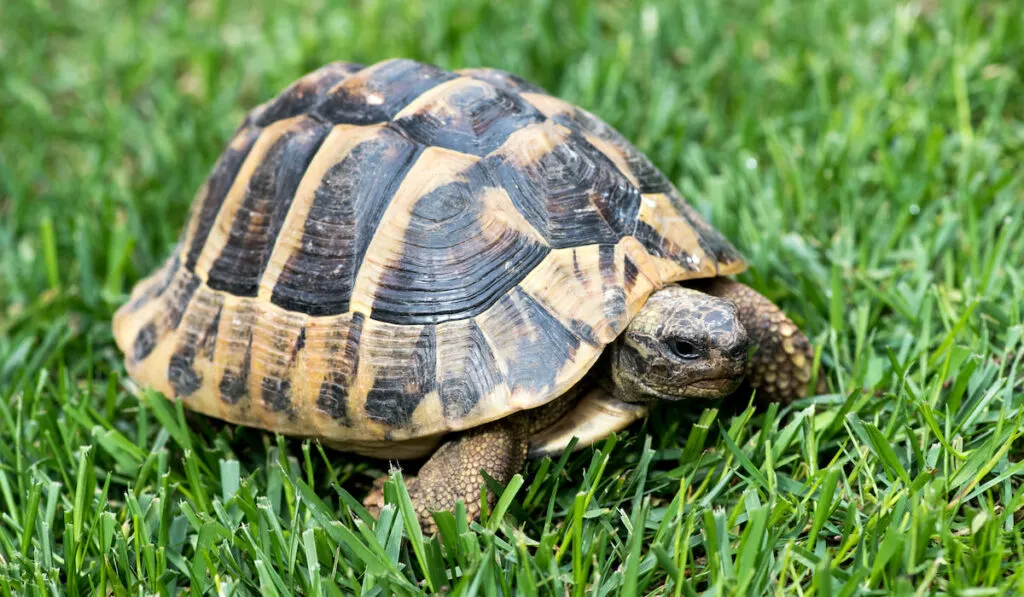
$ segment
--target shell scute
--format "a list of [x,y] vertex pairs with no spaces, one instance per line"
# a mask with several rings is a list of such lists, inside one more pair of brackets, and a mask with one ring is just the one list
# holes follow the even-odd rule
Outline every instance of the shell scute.
[[419,146],[386,127],[378,127],[361,135],[349,131],[333,134],[311,168],[319,170],[312,176],[308,176],[309,188],[300,188],[292,216],[294,236],[281,239],[268,265],[268,273],[274,272],[274,277],[264,276],[264,285],[270,287],[270,301],[283,308],[316,316],[338,315],[348,311],[359,267],[388,205],[422,150]]
[[250,369],[248,384],[251,417],[258,418],[261,427],[300,434],[309,427],[306,399],[308,395],[307,378],[305,374],[305,326],[308,318],[303,314],[288,312],[263,302],[253,301],[255,308],[255,324],[252,330],[252,343]]
[[500,69],[483,67],[479,68],[469,68],[456,71],[457,74],[474,78],[483,81],[515,93],[545,93],[542,88],[526,80],[519,76]]
[[421,327],[414,343],[403,347],[405,351],[399,350],[398,343],[385,353],[371,354],[368,360],[375,361],[377,365],[373,382],[365,397],[364,407],[367,419],[391,428],[409,426],[412,422],[412,416],[422,400],[436,390],[435,355],[436,349],[434,324]]
[[393,125],[410,138],[426,146],[434,146],[479,156],[485,156],[501,146],[510,134],[528,125],[546,120],[542,114],[517,94],[478,79],[461,77],[437,86],[406,107],[394,120]]
[[438,372],[438,388],[445,418],[455,424],[469,415],[484,401],[499,399],[495,394],[507,390],[497,367],[494,354],[478,324],[472,319],[463,319],[440,324],[437,329]]
[[259,282],[302,177],[327,133],[327,129],[311,118],[300,117],[293,125],[273,141],[248,181],[236,181],[236,185],[245,184],[245,190],[231,223],[223,249],[213,262],[206,281],[212,289],[224,291],[237,296],[257,296]]
[[499,152],[488,158],[488,164],[516,206],[554,249],[593,244],[615,244],[622,236],[632,234],[640,204],[640,193],[608,159],[578,135],[563,127],[548,123],[531,129],[523,129]]
[[291,84],[275,98],[252,111],[247,120],[261,127],[279,120],[307,113],[320,102],[324,93],[336,85],[364,68],[361,64],[346,62],[335,62],[326,65],[302,77]]
[[524,292],[539,303],[575,334],[593,344],[602,346],[610,342],[622,332],[646,296],[653,290],[655,283],[635,265],[625,242],[618,245],[594,245],[556,250],[519,285]]
[[551,394],[557,396],[585,373],[576,364],[594,362],[602,347],[590,344],[565,327],[557,318],[518,286],[502,297],[493,307],[476,318],[477,322],[491,346],[500,347],[495,351],[499,366],[509,386],[509,406],[514,410],[533,406],[534,396]]
[[188,308],[181,326],[181,331],[176,337],[174,352],[170,356],[167,373],[167,378],[176,398],[188,398],[197,392],[210,379],[224,296],[205,288],[196,293]]
[[360,340],[365,317],[362,313],[353,313],[351,317],[333,318],[329,326],[323,322],[314,322],[310,328],[309,343],[310,365],[307,371],[316,384],[320,379],[313,418],[316,429],[320,434],[328,436],[339,427],[351,427],[353,421],[349,415],[349,396],[352,390],[359,364],[359,352]]
[[619,164],[625,165],[622,169],[635,183],[642,193],[659,193],[666,192],[673,187],[671,183],[649,159],[616,130],[588,111],[551,96],[532,93],[523,96],[534,105],[551,120],[590,138],[593,144],[600,146],[609,158]]
[[466,318],[485,309],[522,278],[546,255],[548,248],[540,236],[519,213],[502,190],[491,185],[473,158],[454,159],[443,150],[431,147],[421,156],[392,202],[363,261],[360,279],[366,279],[365,292],[372,295],[371,318],[391,323],[412,325]]
[[221,313],[221,329],[218,334],[214,377],[217,381],[218,397],[216,408],[222,418],[235,421],[242,420],[250,407],[249,392],[249,382],[251,375],[253,343],[253,331],[256,321],[257,313],[253,301],[227,297]]
[[339,83],[325,93],[312,111],[317,117],[334,124],[367,125],[389,121],[407,105],[425,92],[437,85],[457,77],[454,73],[429,65],[406,59],[395,59],[382,62],[363,69]]
[[200,189],[192,203],[190,219],[184,230],[184,235],[179,245],[184,252],[183,258],[188,269],[193,270],[207,241],[216,218],[221,209],[229,191],[260,133],[260,128],[252,125],[243,125],[218,159],[211,173]]

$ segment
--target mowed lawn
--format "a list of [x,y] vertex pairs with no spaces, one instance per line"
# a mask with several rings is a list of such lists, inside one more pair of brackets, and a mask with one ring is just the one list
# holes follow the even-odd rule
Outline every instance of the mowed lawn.
[[[449,590],[461,594],[632,595],[1001,595],[1024,592],[1024,441],[1024,102],[1024,11],[1018,1],[746,0],[553,1],[431,0],[427,2],[140,2],[13,0],[0,4],[0,595],[402,595]],[[411,522],[405,499],[374,522],[358,504],[387,463],[332,452],[317,444],[239,428],[185,413],[158,395],[132,394],[110,332],[110,317],[136,281],[157,266],[176,240],[189,202],[245,112],[309,70],[334,59],[371,62],[400,55],[453,68],[484,65],[510,70],[594,112],[631,138],[747,257],[753,268],[741,278],[781,304],[812,337],[829,391],[784,408],[705,402],[678,405],[592,449],[532,464],[507,488],[494,512],[473,525],[442,516],[439,537],[424,537]]]

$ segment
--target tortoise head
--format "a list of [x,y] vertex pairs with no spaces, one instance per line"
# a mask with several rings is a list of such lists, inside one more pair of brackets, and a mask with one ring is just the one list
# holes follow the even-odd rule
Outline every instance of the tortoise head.
[[610,346],[611,374],[617,395],[626,402],[648,402],[654,399],[715,398],[724,396],[736,389],[743,380],[748,358],[748,334],[738,317],[737,308],[731,301],[709,295],[693,289],[672,285],[655,292],[617,340]]

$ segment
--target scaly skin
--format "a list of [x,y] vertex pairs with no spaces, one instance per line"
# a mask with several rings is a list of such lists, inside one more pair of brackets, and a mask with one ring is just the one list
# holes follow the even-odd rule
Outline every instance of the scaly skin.
[[[458,434],[441,446],[421,468],[417,475],[404,478],[405,485],[415,508],[422,528],[428,533],[436,532],[437,528],[430,512],[443,510],[454,511],[457,502],[462,500],[471,521],[480,515],[480,490],[486,483],[481,470],[503,486],[522,469],[526,457],[530,434],[555,422],[573,407],[584,384],[579,384],[563,396],[539,408],[526,411],[481,427]],[[383,486],[389,477],[383,476],[375,481],[373,491],[364,499],[364,503],[376,516],[384,504]],[[489,489],[487,495],[489,507],[494,505],[496,496]]]
[[[607,368],[548,405],[454,435],[440,447],[415,476],[407,477],[405,483],[423,529],[429,533],[437,530],[430,511],[454,510],[457,501],[463,501],[471,520],[480,514],[481,469],[501,484],[507,483],[523,467],[531,435],[562,417],[572,408],[580,393],[593,383],[598,383],[622,402],[646,405],[658,400],[674,401],[690,398],[719,398],[734,392],[744,379],[758,390],[762,399],[787,403],[806,394],[814,354],[808,340],[778,307],[748,287],[724,278],[693,284],[689,287],[670,286],[655,292],[619,338],[606,349]],[[363,502],[376,514],[383,505],[383,476]],[[497,496],[487,491],[488,504],[493,505]]]
[[[457,502],[462,500],[471,521],[480,515],[480,490],[484,483],[481,470],[503,485],[522,469],[527,453],[526,428],[517,421],[500,420],[493,423],[461,433],[442,445],[422,467],[417,475],[404,480],[422,528],[428,533],[436,532],[436,526],[430,512],[443,510],[454,511]],[[382,486],[386,476],[376,482],[375,491],[363,502],[372,509],[378,509],[383,506]],[[489,503],[493,505],[495,499],[488,490]]]

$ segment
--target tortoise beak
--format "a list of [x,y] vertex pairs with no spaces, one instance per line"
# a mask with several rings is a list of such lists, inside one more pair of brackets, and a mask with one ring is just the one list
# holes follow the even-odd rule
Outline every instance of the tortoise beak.
[[665,398],[672,401],[694,398],[706,398],[710,399],[721,398],[731,393],[737,389],[744,379],[743,375],[729,372],[729,374],[705,378],[687,384]]
[[738,388],[742,381],[742,375],[733,376],[702,380],[689,384],[687,388],[708,392],[714,395],[724,395],[730,393]]

